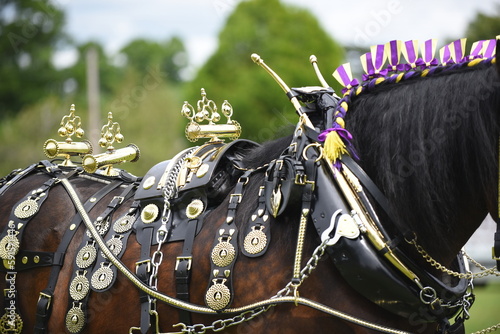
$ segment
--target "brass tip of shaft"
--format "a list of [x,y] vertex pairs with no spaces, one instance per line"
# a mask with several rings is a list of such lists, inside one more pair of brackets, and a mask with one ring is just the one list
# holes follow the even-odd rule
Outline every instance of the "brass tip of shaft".
[[251,56],[252,61],[257,64],[261,62],[262,61],[261,57],[257,54],[255,53],[254,52]]

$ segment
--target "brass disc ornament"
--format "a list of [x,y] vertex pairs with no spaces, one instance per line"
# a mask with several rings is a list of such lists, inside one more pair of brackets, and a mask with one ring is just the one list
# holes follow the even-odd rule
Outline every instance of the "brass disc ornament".
[[69,291],[70,293],[71,298],[76,301],[82,300],[88,293],[90,289],[90,285],[88,280],[85,276],[85,272],[83,275],[77,274],[77,275],[73,280],[70,285]]
[[266,234],[261,230],[263,229],[257,229],[256,230],[255,225],[250,232],[247,235],[244,240],[244,250],[250,254],[257,254],[264,250],[266,246],[267,242],[267,238]]
[[85,324],[85,315],[83,311],[80,307],[72,307],[68,312],[66,316],[66,326],[67,328],[70,333],[76,333],[80,332],[83,328]]
[[3,314],[3,315],[0,319],[0,333],[6,333],[17,334],[22,332],[23,326],[23,322],[21,316],[17,313],[15,313],[11,314],[7,312]]
[[129,231],[132,227],[135,220],[135,216],[125,215],[114,222],[113,226],[113,230],[117,233],[124,233]]
[[17,218],[22,219],[26,219],[32,217],[37,212],[39,208],[38,204],[35,200],[31,199],[27,199],[19,204],[14,211],[14,214]]
[[92,287],[97,290],[103,290],[105,289],[112,283],[114,274],[110,266],[101,266],[101,268],[97,269],[93,274],[91,280]]
[[227,241],[220,241],[213,249],[211,254],[211,258],[214,264],[220,267],[225,267],[231,264],[234,259],[236,254],[235,249],[233,245]]
[[205,301],[208,307],[216,311],[224,309],[230,302],[231,298],[231,293],[228,287],[224,284],[226,280],[224,278],[221,283],[217,283],[217,280],[213,280],[213,284],[207,291],[205,297]]
[[78,253],[77,254],[76,259],[76,263],[78,267],[84,269],[89,267],[95,260],[97,256],[97,252],[96,248],[92,245],[87,245],[83,247],[82,247]]
[[[118,256],[120,253],[123,247],[123,243],[120,237],[113,237],[106,242],[106,244],[109,249],[113,254],[114,256]],[[107,259],[107,258],[103,252],[101,252],[102,257]]]
[[147,224],[154,222],[158,216],[159,212],[159,209],[157,205],[153,204],[149,204],[144,207],[144,208],[141,213],[141,218],[144,223]]
[[204,207],[203,201],[202,201],[198,199],[194,199],[191,203],[187,205],[186,210],[186,214],[187,218],[191,219],[195,219],[203,213]]
[[1,258],[5,260],[9,260],[14,259],[15,255],[19,252],[20,243],[17,237],[13,235],[5,235],[0,242],[0,258]]

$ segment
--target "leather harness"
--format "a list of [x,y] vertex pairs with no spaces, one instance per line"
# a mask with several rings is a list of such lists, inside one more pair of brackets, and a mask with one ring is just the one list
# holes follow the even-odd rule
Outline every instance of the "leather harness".
[[[102,232],[107,241],[119,239],[126,243],[129,233],[134,233],[142,248],[136,266],[136,275],[146,285],[151,285],[152,247],[158,243],[158,233],[163,223],[167,228],[167,241],[183,241],[182,253],[177,256],[175,270],[177,298],[188,303],[190,274],[194,264],[191,252],[195,237],[201,228],[204,215],[225,197],[232,185],[236,184],[229,201],[227,219],[216,233],[211,254],[212,268],[205,301],[213,310],[222,311],[229,307],[234,294],[232,288],[232,270],[240,248],[243,254],[254,258],[264,254],[270,241],[270,227],[268,215],[280,216],[290,199],[300,195],[303,211],[307,211],[320,238],[334,239],[340,232],[339,227],[341,219],[356,222],[358,229],[363,230],[363,224],[358,224],[355,213],[351,212],[344,197],[335,186],[328,166],[320,160],[315,148],[316,132],[298,126],[290,147],[277,159],[264,166],[246,171],[240,164],[242,150],[254,148],[257,144],[247,141],[236,141],[228,145],[210,144],[187,151],[178,157],[155,166],[141,179],[117,177],[86,201],[84,208],[88,211],[115,188],[123,187],[122,194],[112,200],[96,221],[101,226],[108,225]],[[385,298],[389,303],[380,305],[397,314],[405,316],[418,309],[419,321],[440,321],[443,333],[461,333],[463,326],[461,321],[450,327],[447,320],[460,309],[460,304],[468,285],[467,280],[461,280],[453,287],[448,286],[421,269],[399,251],[396,242],[387,236],[387,248],[376,251],[362,232],[356,236],[342,235],[327,250],[336,266],[345,277],[359,277],[348,281],[362,294],[375,301]],[[24,270],[42,266],[52,266],[49,282],[41,293],[37,307],[35,333],[45,333],[55,286],[66,250],[82,220],[80,215],[76,214],[55,253],[32,253],[20,250],[14,266],[15,270]],[[244,192],[244,187],[252,174],[265,171],[266,176],[259,192],[257,208],[246,230],[239,232],[234,221],[238,205]],[[116,269],[99,253],[92,264],[93,270],[80,266],[73,274],[72,281],[81,279],[91,281],[93,274],[104,267],[102,277],[113,276],[102,289],[91,286],[94,291],[103,291],[109,288],[116,277]],[[352,159],[343,157],[344,168],[353,173],[382,208],[392,217],[386,198]],[[393,250],[421,279],[423,286],[421,290],[411,284],[395,269],[382,260],[380,254]],[[87,295],[70,300],[68,318],[78,324],[68,328],[73,333],[80,333],[85,323],[85,305]],[[163,221],[162,209],[165,203],[164,187],[176,164],[180,167],[173,176],[181,182],[176,194],[168,199],[172,213],[167,221]],[[48,191],[59,177],[71,177],[85,173],[74,170],[69,174],[48,162],[42,162],[43,170],[52,176],[44,185],[40,193]],[[145,334],[152,326],[151,297],[141,290],[141,324],[137,329]],[[128,218],[112,216],[120,203],[133,195],[134,201]],[[14,176],[0,190],[0,194],[24,176],[40,170],[37,164]],[[124,225],[132,222],[134,227],[124,232],[108,232],[113,221],[117,223],[121,218]],[[422,292],[428,288],[439,292],[422,303]],[[239,247],[237,233],[245,233],[249,246]],[[190,324],[189,312],[181,309],[180,316],[182,322]],[[79,250],[93,243],[90,235],[85,235]],[[31,258],[38,257],[38,263],[18,261],[20,256]],[[460,273],[464,271],[461,256],[457,260]],[[24,201],[30,199],[28,194],[13,208],[13,212]],[[2,238],[8,234],[7,228],[2,232]],[[124,247],[115,255],[119,257],[124,251]],[[374,292],[373,285],[382,287]],[[43,199],[36,197],[39,206]],[[384,236],[383,228],[378,226]]]

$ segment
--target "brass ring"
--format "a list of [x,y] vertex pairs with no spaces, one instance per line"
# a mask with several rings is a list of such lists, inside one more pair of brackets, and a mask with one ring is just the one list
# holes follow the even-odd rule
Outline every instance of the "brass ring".
[[305,161],[309,160],[309,158],[307,156],[307,150],[312,147],[318,147],[320,152],[318,158],[314,161],[317,162],[322,159],[323,155],[323,151],[321,145],[322,144],[317,143],[313,143],[308,145],[303,149],[303,153],[302,154]]

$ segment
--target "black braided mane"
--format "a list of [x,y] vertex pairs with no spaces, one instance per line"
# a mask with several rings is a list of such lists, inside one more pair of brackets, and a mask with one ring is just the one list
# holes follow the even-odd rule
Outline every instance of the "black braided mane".
[[[357,95],[353,94],[345,120],[347,129],[354,135],[353,143],[359,155],[361,165],[385,193],[396,210],[399,220],[406,222],[415,230],[423,234],[437,235],[438,240],[446,240],[449,224],[443,224],[444,221],[455,221],[460,218],[456,214],[456,206],[476,204],[464,202],[465,192],[483,199],[486,193],[492,194],[496,186],[498,125],[500,106],[500,80],[495,68],[489,60],[476,61],[472,67],[465,62],[445,67],[434,67],[426,73],[418,71],[407,72],[400,82],[396,83],[396,75],[379,84],[374,80],[363,88],[367,91]],[[428,249],[444,246],[433,244]],[[486,216],[486,208],[481,208]]]

